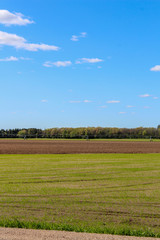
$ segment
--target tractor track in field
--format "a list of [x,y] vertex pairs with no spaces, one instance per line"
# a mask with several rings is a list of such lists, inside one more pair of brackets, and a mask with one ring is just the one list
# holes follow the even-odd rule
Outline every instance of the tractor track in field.
[[[160,142],[124,141],[96,141],[66,140],[26,140],[0,139],[0,154],[63,154],[96,153],[160,153]],[[111,235],[105,234],[83,233],[67,232],[63,231],[41,230],[23,229],[9,228],[0,228],[0,240],[151,240],[155,239],[156,240],[160,239],[160,238],[151,238],[141,237],[125,236]]]

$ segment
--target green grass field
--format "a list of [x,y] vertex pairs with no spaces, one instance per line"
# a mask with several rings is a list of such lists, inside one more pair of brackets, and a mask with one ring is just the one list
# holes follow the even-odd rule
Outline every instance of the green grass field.
[[160,154],[69,154],[65,155],[0,155],[0,226],[52,229],[107,233],[130,235],[160,237]]

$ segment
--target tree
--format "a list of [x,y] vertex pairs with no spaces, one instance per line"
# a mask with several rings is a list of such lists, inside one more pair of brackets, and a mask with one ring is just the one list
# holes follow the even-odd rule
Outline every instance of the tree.
[[20,130],[17,135],[18,137],[25,138],[27,135],[27,130],[25,129],[21,130]]

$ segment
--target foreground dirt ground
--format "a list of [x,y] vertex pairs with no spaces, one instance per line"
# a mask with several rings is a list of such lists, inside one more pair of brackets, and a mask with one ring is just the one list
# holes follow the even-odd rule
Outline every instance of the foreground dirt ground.
[[21,140],[14,139],[16,140],[8,139],[0,139],[0,154],[56,154],[79,153],[160,153],[160,142],[145,142],[119,141],[94,141],[62,140],[25,140],[19,139]]
[[148,238],[138,237],[120,236],[103,234],[78,233],[72,232],[56,231],[38,230],[22,229],[4,228],[0,228],[0,240],[159,240],[159,238]]

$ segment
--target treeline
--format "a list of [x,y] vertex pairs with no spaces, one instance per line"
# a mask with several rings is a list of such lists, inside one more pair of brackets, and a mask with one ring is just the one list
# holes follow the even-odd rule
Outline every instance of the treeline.
[[83,128],[85,127],[73,128],[55,128],[45,129],[45,130],[33,128],[25,129],[10,129],[6,130],[2,129],[0,131],[0,138],[51,138],[78,139],[97,139],[95,138],[107,139],[111,138],[111,139],[140,138],[152,138],[156,139],[160,138],[160,126],[159,124],[157,128],[145,128],[141,127],[135,128],[128,129],[130,128],[111,128],[105,127],[107,128],[97,127],[91,127]]

